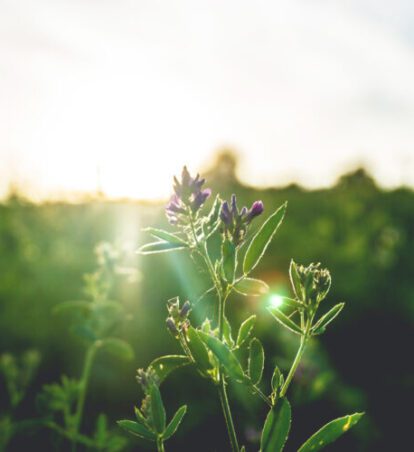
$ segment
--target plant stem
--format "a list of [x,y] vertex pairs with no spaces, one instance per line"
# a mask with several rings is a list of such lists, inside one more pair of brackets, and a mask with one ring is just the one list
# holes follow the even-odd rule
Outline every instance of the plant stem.
[[100,341],[95,341],[88,349],[86,353],[83,370],[80,382],[80,390],[77,401],[74,424],[74,437],[72,441],[72,451],[76,452],[77,442],[77,437],[81,423],[82,419],[86,395],[87,390],[92,366],[95,356],[96,352],[100,345]]
[[235,430],[231,412],[228,400],[227,395],[225,384],[225,380],[224,376],[222,372],[220,372],[220,379],[218,387],[219,396],[222,407],[223,412],[225,419],[231,446],[233,452],[239,452],[238,442]]
[[157,451],[160,452],[165,452],[165,450],[163,441],[162,437],[158,437],[157,440]]
[[[218,309],[218,318],[219,338],[221,342],[223,339],[223,331],[225,312],[225,302],[229,294],[228,289],[224,290],[209,255],[206,240],[199,242],[197,236],[192,215],[190,213],[190,221],[193,237],[198,251],[205,262],[206,266],[216,290],[219,304]],[[225,376],[219,367],[219,381],[218,388],[219,396],[225,420],[232,449],[233,452],[239,452],[239,448],[238,443],[226,390],[226,385]]]
[[303,334],[305,335],[301,336],[300,345],[296,355],[289,372],[285,382],[280,392],[280,397],[284,397],[286,393],[296,371],[304,352],[305,347],[307,340],[307,334]]

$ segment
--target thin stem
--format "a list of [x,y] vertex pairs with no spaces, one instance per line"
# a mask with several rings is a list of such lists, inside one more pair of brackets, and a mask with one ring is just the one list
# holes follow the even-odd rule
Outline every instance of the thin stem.
[[80,391],[78,397],[76,408],[74,426],[74,436],[72,444],[72,451],[76,452],[77,441],[77,437],[81,423],[82,419],[86,395],[91,371],[96,352],[100,345],[100,342],[96,341],[88,349],[85,358],[83,370],[80,382]]
[[284,397],[296,371],[304,352],[305,347],[307,339],[307,335],[302,335],[301,338],[300,345],[296,355],[289,372],[285,382],[280,392],[280,397]]
[[232,450],[234,452],[239,452],[238,442],[235,430],[231,412],[228,400],[226,391],[224,375],[220,372],[220,381],[218,387],[219,396],[222,407],[223,412],[225,419],[230,441]]
[[163,441],[162,437],[158,437],[157,440],[157,451],[160,452],[165,452],[165,450]]
[[[223,340],[225,309],[225,302],[229,294],[228,289],[224,290],[209,255],[206,240],[199,242],[195,228],[192,214],[190,213],[190,221],[191,229],[197,250],[205,262],[206,266],[216,290],[218,299],[218,318],[219,338],[221,342]],[[219,381],[218,388],[219,396],[225,420],[232,449],[233,452],[239,452],[239,448],[238,443],[226,390],[226,386],[225,375],[219,367]]]
[[253,392],[254,393],[260,397],[269,407],[271,407],[273,406],[271,401],[269,397],[268,397],[255,385],[254,385],[251,387]]

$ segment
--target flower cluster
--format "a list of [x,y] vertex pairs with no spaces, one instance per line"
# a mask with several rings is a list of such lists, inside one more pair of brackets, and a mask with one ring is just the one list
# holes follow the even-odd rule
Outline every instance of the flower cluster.
[[[331,283],[331,276],[329,270],[325,268],[321,268],[321,263],[312,263],[308,266],[298,265],[292,261],[290,271],[294,289],[296,296],[302,301],[306,303],[308,302],[317,304],[325,298],[329,291]],[[299,283],[295,285],[295,280]]]
[[158,385],[159,381],[156,373],[150,366],[147,370],[141,369],[143,368],[137,369],[137,373],[136,377],[137,381],[141,386],[143,388],[144,392],[148,392],[149,388],[153,385]]
[[186,166],[184,166],[181,177],[181,182],[174,176],[174,193],[166,207],[166,215],[170,224],[177,225],[183,225],[187,224],[189,215],[196,214],[211,194],[210,188],[202,189],[205,179],[200,179],[199,173],[195,178],[191,177]]
[[188,330],[189,323],[188,316],[191,310],[191,306],[189,301],[186,301],[180,308],[179,298],[177,297],[168,302],[167,307],[170,316],[166,320],[166,324],[168,329],[174,337],[178,336],[180,332]]
[[244,206],[240,211],[238,210],[236,196],[233,194],[231,198],[230,207],[228,202],[224,201],[222,205],[220,216],[222,223],[222,231],[226,238],[235,244],[236,246],[242,243],[246,234],[248,226],[254,218],[258,216],[263,212],[264,208],[262,201],[255,201],[249,210]]

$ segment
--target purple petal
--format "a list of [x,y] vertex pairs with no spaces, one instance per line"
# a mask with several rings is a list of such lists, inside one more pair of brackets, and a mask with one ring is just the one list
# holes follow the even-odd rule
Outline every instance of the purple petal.
[[206,189],[202,191],[200,191],[198,192],[195,197],[193,202],[192,203],[192,207],[193,211],[197,211],[201,206],[207,199],[211,194],[211,189]]
[[251,208],[248,213],[246,218],[249,223],[253,218],[254,218],[260,215],[264,210],[264,206],[262,201],[258,200],[253,203]]
[[230,225],[232,222],[232,217],[231,213],[229,209],[229,206],[227,201],[224,201],[221,208],[220,215],[221,220],[227,225]]
[[231,210],[234,217],[238,214],[237,203],[236,195],[234,193],[231,197]]

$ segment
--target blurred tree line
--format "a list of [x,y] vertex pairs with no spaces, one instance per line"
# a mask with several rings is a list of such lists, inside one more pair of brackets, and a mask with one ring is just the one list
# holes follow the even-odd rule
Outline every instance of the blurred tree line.
[[[279,328],[263,309],[274,294],[288,295],[288,266],[291,258],[300,263],[320,261],[331,270],[333,281],[330,303],[347,302],[343,314],[321,339],[311,344],[296,378],[296,390],[291,396],[295,421],[291,437],[296,439],[286,448],[291,451],[324,422],[345,412],[366,410],[368,416],[332,450],[357,451],[404,450],[410,442],[410,417],[404,416],[404,406],[410,407],[414,383],[410,349],[414,312],[414,192],[406,187],[384,192],[363,169],[341,177],[335,186],[329,189],[307,191],[297,185],[259,190],[244,185],[236,178],[237,160],[231,153],[223,153],[206,173],[207,185],[227,199],[234,192],[246,206],[261,198],[268,213],[287,199],[289,203],[286,219],[256,275],[270,284],[271,294],[261,299],[232,298],[229,303],[229,315],[239,321],[251,310],[258,314],[258,335],[275,360],[264,368],[269,374],[276,361],[281,368],[288,368],[297,340]],[[114,295],[123,303],[130,314],[120,333],[134,348],[136,355],[134,362],[122,364],[103,353],[96,362],[86,409],[88,415],[106,411],[111,421],[129,416],[133,399],[139,400],[139,389],[134,379],[136,367],[145,367],[157,355],[177,352],[175,343],[165,328],[166,300],[177,294],[194,302],[204,290],[199,273],[189,258],[176,253],[145,257],[138,257],[133,251],[148,239],[142,229],[149,225],[167,227],[162,204],[94,199],[75,204],[61,202],[34,204],[13,194],[0,206],[0,352],[21,355],[29,350],[37,350],[41,357],[37,372],[26,396],[14,415],[18,420],[36,417],[36,394],[44,384],[58,380],[62,373],[70,376],[80,368],[83,344],[70,333],[67,319],[51,314],[57,303],[82,297],[83,274],[91,271],[95,266],[94,246],[103,241],[117,243],[128,252],[128,264],[138,268],[138,277],[133,281],[120,280],[114,287]],[[170,445],[170,450],[225,451],[226,437],[220,411],[211,390],[193,376],[191,369],[182,369],[167,383],[166,404],[172,406],[186,402],[190,411],[180,432]],[[235,417],[238,426],[253,451],[265,410],[257,400],[237,398],[241,415]],[[15,437],[7,450],[48,450],[50,432],[34,429]],[[216,315],[208,297],[195,305],[194,316],[205,311],[212,318]],[[4,379],[0,377],[0,414],[10,410]],[[146,450],[144,444],[132,443],[134,450]],[[91,428],[85,415],[85,426]],[[231,390],[238,396],[238,387]]]

